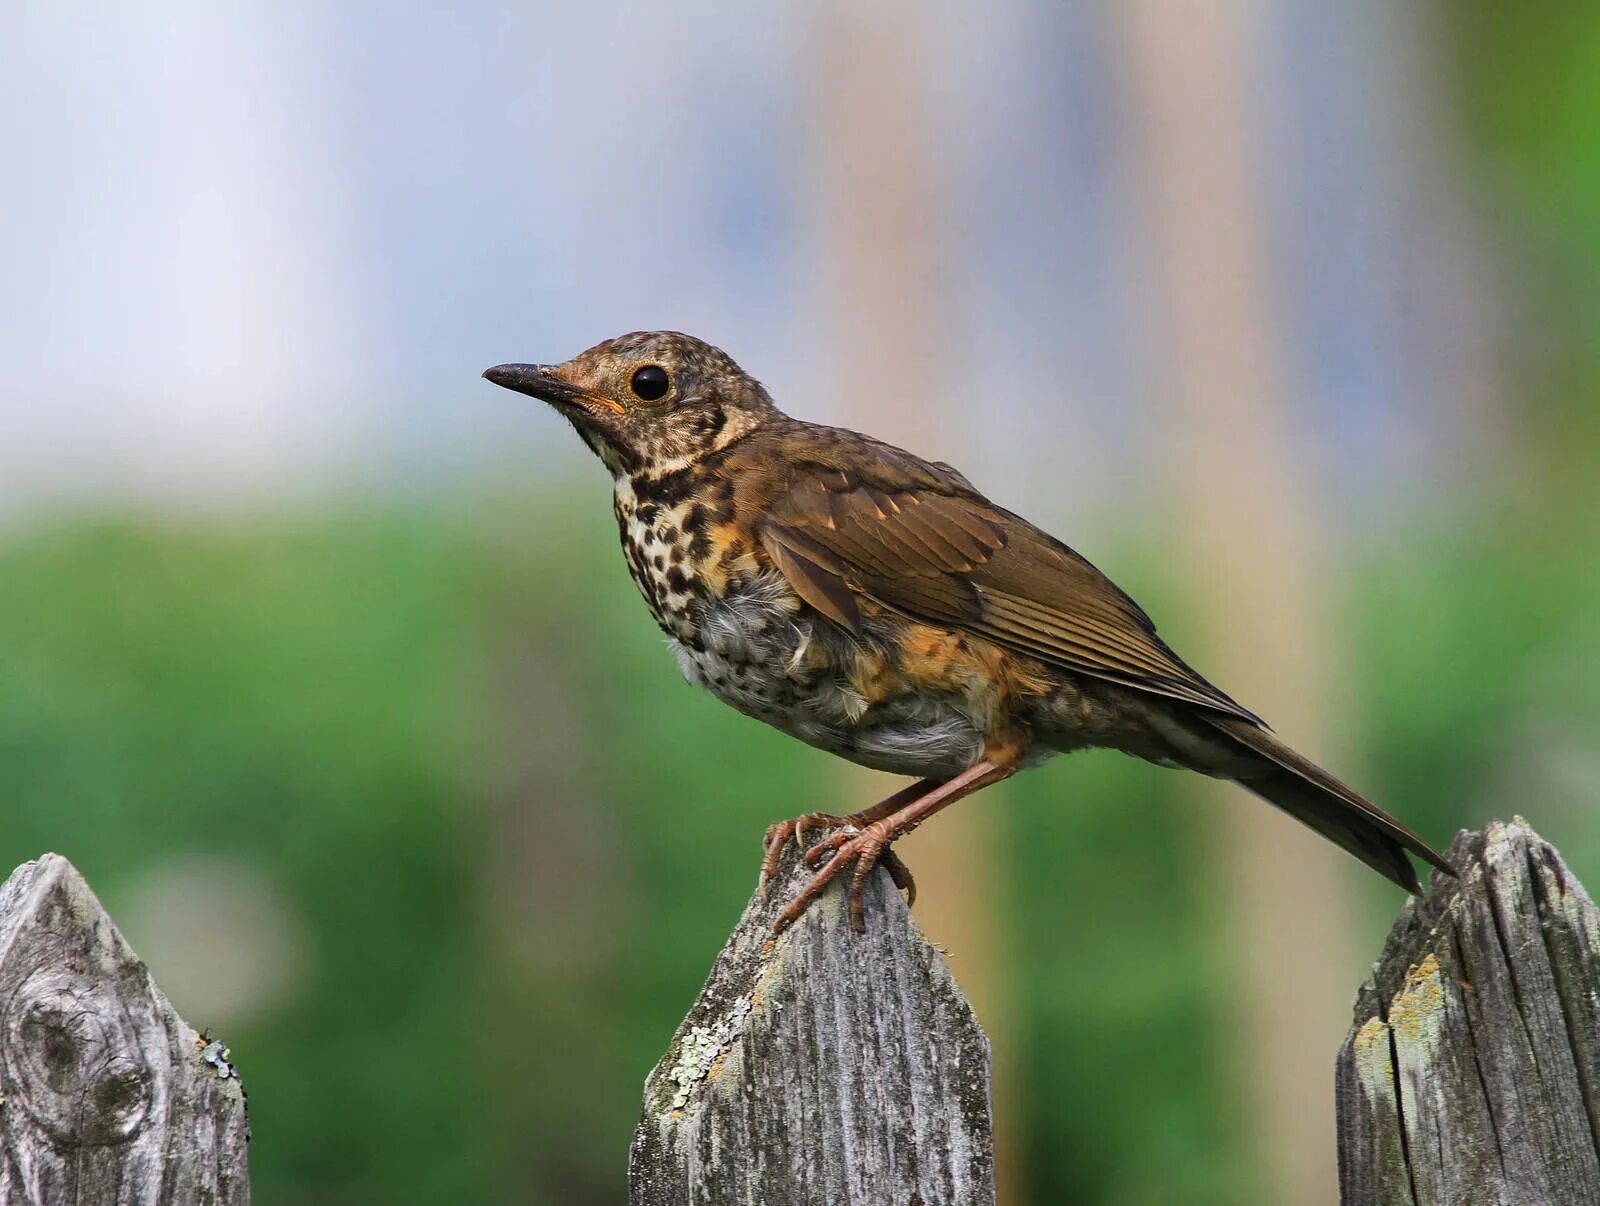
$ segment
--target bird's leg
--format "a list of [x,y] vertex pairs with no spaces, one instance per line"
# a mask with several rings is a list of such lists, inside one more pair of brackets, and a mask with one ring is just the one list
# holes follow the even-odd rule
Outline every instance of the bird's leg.
[[[808,861],[818,860],[830,849],[833,854],[773,923],[774,933],[779,933],[795,922],[847,864],[856,863],[850,886],[850,916],[853,929],[864,930],[864,889],[873,867],[882,860],[898,886],[902,886],[898,872],[905,873],[904,864],[887,849],[890,843],[912,831],[929,816],[960,799],[1015,773],[1015,759],[998,762],[986,758],[950,780],[927,788],[926,782],[915,785],[924,792],[890,813],[879,812],[883,805],[867,811],[876,815],[856,832],[834,832],[806,852]],[[892,799],[908,795],[909,790]]]
[[[842,817],[829,813],[811,813],[770,825],[764,836],[764,849],[759,882],[759,890],[764,901],[770,882],[776,873],[785,843],[792,837],[801,851],[806,850],[806,834],[812,830],[842,829],[846,835],[893,813],[941,784],[944,780],[924,779],[910,785],[870,808]],[[897,887],[909,888],[914,897],[914,884],[904,864],[895,859],[905,883],[896,878]]]
[[925,778],[911,784],[871,807],[843,818],[836,829],[814,845],[806,847],[800,834],[796,833],[796,841],[801,844],[804,860],[815,870],[828,851],[835,850],[868,825],[890,817],[902,809],[920,800],[951,780],[940,778]]

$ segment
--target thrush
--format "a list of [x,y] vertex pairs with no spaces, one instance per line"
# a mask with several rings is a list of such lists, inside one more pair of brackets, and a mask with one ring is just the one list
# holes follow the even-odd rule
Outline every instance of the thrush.
[[[914,880],[890,846],[937,811],[1054,755],[1096,746],[1238,782],[1415,894],[1420,886],[1408,852],[1453,875],[1450,865],[1414,832],[1279,740],[1257,717],[1195,671],[1163,642],[1146,612],[1076,551],[982,495],[958,470],[864,435],[791,418],[726,353],[698,339],[676,332],[639,332],[603,342],[561,365],[503,364],[482,374],[491,382],[543,400],[565,416],[612,476],[614,509],[627,565],[685,677],[740,711],[853,762],[917,780],[879,804],[843,818],[820,812],[772,825],[766,832],[761,881],[763,891],[791,837],[816,873],[779,914],[774,929],[785,929],[848,867],[852,923],[861,928],[864,886],[877,864],[914,897]],[[806,849],[808,833],[829,832]]]

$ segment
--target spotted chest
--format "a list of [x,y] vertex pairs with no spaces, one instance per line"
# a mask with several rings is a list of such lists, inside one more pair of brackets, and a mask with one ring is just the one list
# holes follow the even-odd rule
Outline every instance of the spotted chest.
[[730,507],[716,481],[697,481],[684,474],[661,479],[618,476],[614,497],[614,508],[623,550],[630,574],[661,629],[677,640],[697,645],[698,617],[704,606],[728,589],[736,572],[741,542],[728,536],[726,518]]
[[919,670],[918,642],[902,639],[906,621],[890,616],[875,617],[864,634],[847,634],[810,610],[780,573],[757,558],[749,540],[732,529],[731,502],[714,481],[667,481],[618,477],[614,508],[629,570],[689,682],[703,686],[727,704],[804,741],[867,766],[900,774],[950,776],[972,764],[981,754],[993,716],[993,694],[979,676],[942,675],[936,682]]

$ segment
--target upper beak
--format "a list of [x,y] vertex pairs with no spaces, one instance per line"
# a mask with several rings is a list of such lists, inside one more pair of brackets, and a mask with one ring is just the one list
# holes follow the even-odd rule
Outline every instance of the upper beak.
[[538,398],[552,404],[579,405],[589,409],[598,407],[620,414],[624,408],[609,399],[586,393],[551,374],[551,366],[531,364],[508,363],[486,369],[481,376],[497,385]]

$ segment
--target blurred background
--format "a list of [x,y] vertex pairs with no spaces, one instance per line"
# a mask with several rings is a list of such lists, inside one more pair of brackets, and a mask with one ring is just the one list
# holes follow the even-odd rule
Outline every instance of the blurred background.
[[[619,1202],[640,1089],[754,884],[763,827],[800,811],[862,804],[896,785],[804,747],[684,686],[624,572],[602,470],[554,414],[477,378],[492,362],[559,359],[633,328],[683,328],[724,346],[795,414],[860,427],[943,460],[1094,559],[1148,606],[1178,649],[1288,737],[1443,846],[1457,829],[1520,810],[1600,887],[1600,148],[1600,7],[1445,4],[955,2],[286,4],[164,2],[119,8],[17,3],[0,15],[0,808],[0,862],[61,850],[80,866],[185,1017],[226,1036],[250,1093],[260,1203]],[[1106,753],[1064,759],[954,810],[904,843],[923,890],[917,914],[948,955],[994,1041],[1004,1203],[1313,1203],[1334,1197],[1331,1066],[1352,996],[1403,900],[1392,887],[1243,793]]]

